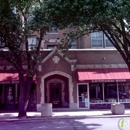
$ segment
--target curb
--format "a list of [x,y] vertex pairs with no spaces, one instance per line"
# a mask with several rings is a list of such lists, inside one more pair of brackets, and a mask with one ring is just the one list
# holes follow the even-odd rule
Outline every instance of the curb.
[[62,120],[67,119],[83,119],[88,118],[86,119],[99,118],[119,118],[130,117],[130,115],[92,115],[88,116],[63,116],[49,117],[34,117],[20,118],[15,117],[9,118],[2,118],[4,119],[0,118],[0,123],[5,122],[23,122],[36,121],[40,121],[38,120],[43,121],[55,120],[64,119]]

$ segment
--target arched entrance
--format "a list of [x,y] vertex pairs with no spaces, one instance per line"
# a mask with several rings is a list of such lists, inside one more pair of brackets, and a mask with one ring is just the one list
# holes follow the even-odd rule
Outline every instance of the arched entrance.
[[45,103],[52,103],[52,106],[55,107],[69,107],[69,95],[68,84],[69,86],[68,82],[68,78],[65,77],[57,74],[55,74],[50,76],[46,78],[45,79],[45,92],[46,90],[45,97]]
[[[49,87],[46,86],[53,81],[55,82],[57,80],[60,84],[58,85],[61,85],[61,88],[59,92],[61,92],[61,107],[69,107],[73,106],[70,104],[74,104],[73,92],[73,88],[72,77],[69,75],[63,72],[58,71],[55,71],[48,73],[41,77],[41,86],[40,84],[41,92],[41,100],[40,104],[44,103],[51,102],[51,99],[48,98],[52,98],[48,95],[51,94],[47,89],[51,90],[50,89]],[[60,77],[62,77],[66,78],[68,80],[67,83],[68,87],[66,87],[66,83],[64,87],[64,83],[64,79],[58,78]],[[58,77],[54,77],[57,75],[60,76]],[[65,88],[66,92],[64,92],[64,88]],[[39,106],[40,105],[37,105],[37,109]],[[64,100],[66,101],[63,101]]]

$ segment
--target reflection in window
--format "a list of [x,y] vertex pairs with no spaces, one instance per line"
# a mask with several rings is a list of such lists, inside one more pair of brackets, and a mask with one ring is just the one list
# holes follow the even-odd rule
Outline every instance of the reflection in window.
[[119,101],[122,102],[130,102],[129,97],[130,99],[130,92],[129,88],[130,84],[128,83],[120,83],[118,84],[119,92]]
[[117,84],[115,83],[105,83],[104,92],[105,97],[105,101],[110,102],[117,102]]
[[74,40],[72,40],[70,49],[76,49],[77,47],[77,42],[75,38]]
[[7,92],[8,90],[7,97],[7,101],[10,105],[11,104],[14,102],[13,92],[13,88],[12,87],[8,87]]
[[90,96],[90,102],[93,103],[102,102],[103,101],[103,97],[102,84],[98,83],[93,83],[89,85],[91,86],[89,88]]
[[29,37],[28,40],[28,45],[29,49],[33,50],[34,48],[35,50],[36,44],[36,36],[31,36],[33,37]]
[[88,108],[89,100],[88,101],[89,97],[88,99],[87,85],[78,85],[78,92],[79,104],[79,108]]
[[49,28],[49,33],[57,33],[58,32],[57,29],[58,28],[52,27]]
[[105,35],[103,32],[94,32],[92,33],[91,34],[91,41],[92,47],[96,47],[109,48],[107,47],[111,48],[109,47],[115,47],[113,45]]

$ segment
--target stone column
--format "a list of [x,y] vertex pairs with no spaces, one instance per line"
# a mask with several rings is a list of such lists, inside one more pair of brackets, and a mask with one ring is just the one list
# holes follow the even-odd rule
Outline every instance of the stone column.
[[69,105],[70,109],[77,109],[77,103],[74,103],[74,99],[73,92],[74,90],[72,89],[74,89],[72,81],[72,79],[69,79]]
[[41,99],[40,104],[37,104],[37,111],[41,111],[41,104],[44,104],[45,102],[45,97],[44,92],[45,94],[44,89],[44,81],[41,80],[40,88],[41,92]]

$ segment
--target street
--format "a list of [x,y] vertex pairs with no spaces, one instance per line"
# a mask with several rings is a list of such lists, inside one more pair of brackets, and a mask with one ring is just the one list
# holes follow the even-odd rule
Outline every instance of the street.
[[[53,118],[55,119],[47,119],[41,120],[43,119],[37,120],[38,119],[32,120],[32,119],[20,121],[13,121],[15,122],[10,121],[8,122],[9,121],[0,122],[0,130],[119,130],[119,129],[118,125],[120,120],[124,118],[76,118],[78,119],[70,118],[66,118],[62,119],[58,118]],[[125,122],[122,128],[124,130],[129,130],[130,128],[130,118],[128,117],[124,117]]]

